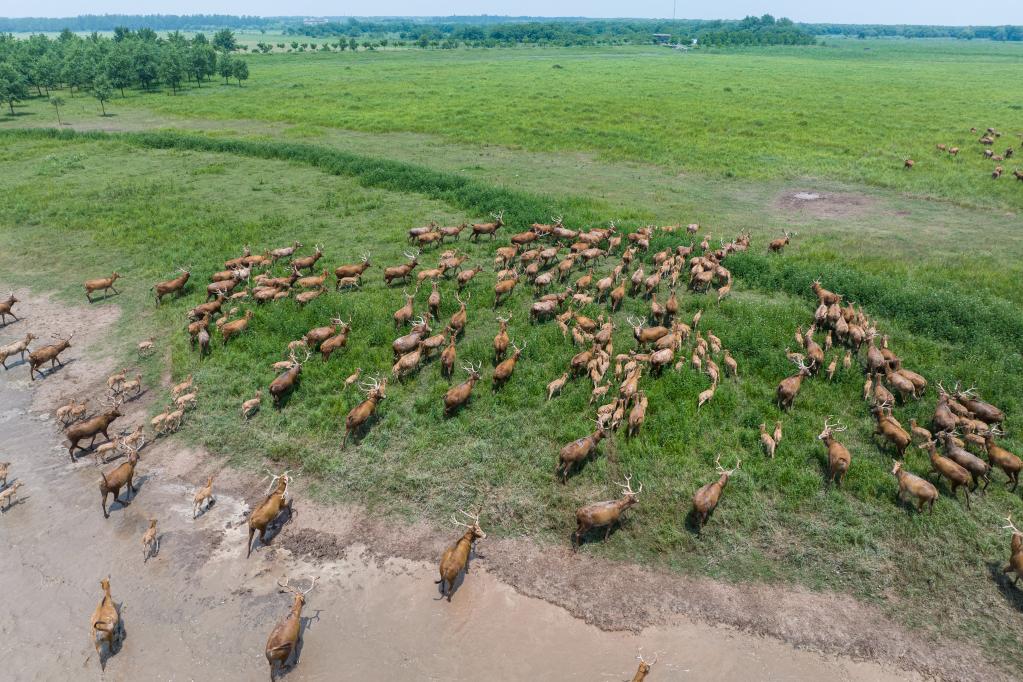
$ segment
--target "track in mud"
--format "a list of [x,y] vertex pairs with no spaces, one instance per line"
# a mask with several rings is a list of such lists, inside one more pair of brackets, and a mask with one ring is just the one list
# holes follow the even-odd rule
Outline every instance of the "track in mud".
[[[291,599],[275,586],[279,576],[321,576],[305,610],[304,643],[298,666],[287,679],[600,680],[632,677],[637,651],[660,657],[650,679],[907,680],[915,677],[884,666],[798,650],[780,641],[675,618],[672,624],[630,632],[602,630],[541,599],[524,596],[477,561],[449,604],[438,599],[435,564],[413,558],[381,557],[380,546],[369,548],[352,539],[356,515],[297,501],[298,516],[269,547],[260,547],[247,561],[244,554],[246,502],[262,493],[255,478],[223,467],[222,461],[169,440],[145,447],[138,470],[138,495],[129,505],[114,504],[106,521],[99,508],[98,471],[87,456],[72,466],[49,413],[57,399],[85,392],[95,396],[109,366],[82,358],[116,317],[115,308],[63,309],[43,297],[26,295],[27,319],[0,331],[0,342],[33,328],[50,332],[70,321],[94,318],[68,356],[69,363],[40,382],[30,382],[22,365],[0,375],[0,429],[3,459],[12,461],[12,476],[25,482],[20,501],[0,517],[0,569],[7,597],[0,632],[10,653],[5,657],[5,676],[18,680],[50,680],[82,673],[100,675],[100,665],[89,638],[89,618],[100,597],[99,579],[110,574],[114,599],[120,604],[126,635],[121,650],[108,661],[104,677],[112,680],[161,679],[265,679],[267,667],[262,651],[273,624],[287,612]],[[200,480],[217,471],[216,505],[193,521],[190,498]],[[161,538],[160,554],[144,564],[140,539],[150,518],[158,518]],[[520,541],[482,542],[481,553],[505,557]],[[621,623],[625,613],[592,614],[591,622]],[[143,405],[135,404],[121,428],[143,421]],[[425,554],[438,540],[421,541],[407,554]],[[654,605],[660,598],[655,589],[645,596]],[[532,566],[535,575],[552,567]],[[597,605],[604,610],[613,593]]]

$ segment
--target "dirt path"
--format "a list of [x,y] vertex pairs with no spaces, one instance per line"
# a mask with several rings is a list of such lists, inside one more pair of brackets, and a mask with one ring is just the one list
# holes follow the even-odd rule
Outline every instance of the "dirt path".
[[[96,394],[108,367],[88,356],[88,348],[118,316],[114,306],[69,309],[24,291],[26,320],[0,330],[0,343],[31,330],[56,331],[75,321],[91,320],[68,355],[70,362],[41,382],[30,383],[24,364],[0,373],[0,459],[12,461],[11,476],[25,482],[21,500],[0,517],[0,566],[6,602],[0,618],[0,639],[6,643],[5,679],[56,680],[74,673],[102,676],[88,633],[89,618],[100,597],[99,579],[109,574],[126,629],[123,647],[107,664],[105,678],[115,680],[160,679],[257,680],[267,677],[263,649],[272,624],[287,612],[291,600],[275,587],[278,576],[321,576],[306,609],[304,652],[288,679],[445,680],[618,680],[632,676],[637,651],[660,655],[651,680],[922,680],[893,667],[797,649],[779,640],[692,621],[676,612],[669,621],[661,616],[678,607],[678,594],[661,593],[665,576],[624,567],[603,584],[572,586],[579,576],[589,584],[581,559],[570,559],[518,540],[488,540],[451,604],[437,600],[435,563],[445,539],[430,528],[384,529],[351,510],[324,509],[298,498],[297,515],[270,547],[261,547],[246,560],[244,514],[263,489],[253,476],[224,467],[223,461],[170,440],[144,448],[138,471],[138,497],[128,506],[114,504],[106,521],[99,508],[98,471],[87,457],[72,465],[48,410],[68,393]],[[816,627],[820,612],[784,610],[792,604],[751,587],[761,611],[777,610],[794,632]],[[217,505],[193,521],[190,500],[196,482],[217,471]],[[149,518],[160,519],[161,553],[144,565],[140,540]],[[674,576],[681,588],[698,586],[711,607],[729,593],[709,582],[689,584]],[[577,596],[561,601],[566,608],[522,593],[542,594],[541,584]],[[606,626],[666,622],[634,632],[602,630],[589,622]],[[143,420],[143,406],[130,404],[123,428]],[[835,620],[841,632],[865,625],[847,617]],[[849,653],[862,653],[863,634],[849,639]],[[571,560],[581,573],[556,574]],[[500,579],[518,573],[517,590]]]

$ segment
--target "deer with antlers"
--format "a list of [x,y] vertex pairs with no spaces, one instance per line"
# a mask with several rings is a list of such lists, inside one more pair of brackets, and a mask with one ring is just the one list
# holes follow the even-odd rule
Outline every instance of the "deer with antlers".
[[472,233],[469,237],[470,241],[478,241],[479,237],[483,235],[489,235],[493,241],[494,236],[495,237],[497,230],[505,224],[503,220],[504,215],[504,210],[490,215],[494,218],[494,222],[487,223],[473,224],[471,226]]
[[776,400],[780,408],[784,410],[790,409],[795,398],[799,393],[803,379],[810,375],[811,371],[809,366],[805,364],[801,356],[793,359],[799,370],[797,374],[787,377],[780,382],[776,390]]
[[178,295],[184,292],[185,288],[190,277],[190,268],[177,267],[181,274],[175,278],[155,284],[151,289],[155,294],[156,300],[156,304],[160,305],[164,296],[171,294]]
[[307,351],[305,359],[301,362],[298,361],[293,351],[290,354],[291,366],[275,378],[271,383],[269,387],[269,391],[276,407],[280,407],[281,401],[285,395],[293,389],[300,376],[302,369],[302,364],[310,358],[311,352]]
[[444,552],[439,565],[440,579],[434,583],[440,585],[441,595],[450,602],[457,577],[462,571],[467,570],[467,565],[475,543],[479,540],[485,539],[486,535],[479,525],[479,517],[482,510],[482,504],[475,515],[462,510],[458,511],[472,522],[466,523],[460,521],[453,515],[451,520],[455,525],[466,528],[464,534],[453,544],[448,547]]
[[824,428],[817,438],[823,442],[827,448],[829,472],[829,484],[834,483],[838,488],[842,484],[851,463],[851,455],[847,448],[835,438],[834,434],[845,431],[847,427],[836,421],[833,425],[830,421],[830,414],[825,421]]
[[463,366],[463,370],[467,372],[468,376],[465,381],[449,389],[444,396],[444,413],[446,417],[450,416],[469,401],[473,389],[475,385],[481,378],[481,372],[482,362],[478,362],[476,365],[468,364]]
[[718,504],[723,491],[730,478],[741,467],[741,460],[737,460],[735,467],[728,471],[720,465],[720,454],[715,458],[715,467],[719,475],[718,479],[702,486],[693,494],[692,503],[697,523],[697,531],[701,531],[708,517],[714,510]]
[[768,251],[772,253],[780,253],[785,247],[789,245],[791,237],[795,234],[785,229],[782,237],[770,241],[768,245]]
[[507,318],[498,316],[496,319],[499,324],[499,328],[498,332],[495,336],[493,342],[495,358],[495,362],[500,362],[504,357],[510,342],[510,338],[508,332],[508,323],[512,317],[510,314]]
[[368,382],[360,382],[360,386],[367,393],[365,398],[346,415],[345,425],[346,430],[341,449],[345,448],[349,435],[358,431],[375,413],[380,402],[386,398],[387,378],[381,379],[372,376]]
[[[109,472],[101,472],[101,480],[99,484],[99,490],[101,494],[101,502],[104,518],[109,518],[107,506],[107,496],[113,494],[114,502],[119,502],[126,507],[136,490],[133,483],[134,470],[139,460],[138,449],[128,448],[128,460]],[[125,500],[120,500],[119,495],[121,488],[127,486],[128,492]]]
[[652,667],[657,661],[657,657],[656,653],[652,661],[647,662],[641,654],[636,657],[640,662],[637,670],[631,682],[644,682]]
[[513,351],[511,355],[499,363],[495,368],[493,373],[492,382],[493,388],[497,389],[503,386],[510,378],[523,351],[527,344],[524,342],[521,347],[512,342]]
[[251,555],[253,535],[258,531],[260,544],[265,544],[265,536],[267,528],[275,521],[284,509],[291,511],[292,500],[287,496],[287,490],[292,478],[288,470],[278,475],[271,474],[271,482],[264,500],[250,514],[247,521],[248,531],[247,558]]
[[314,253],[308,256],[294,259],[290,262],[290,266],[294,271],[312,270],[318,260],[323,256],[322,245],[314,245]]
[[75,460],[75,449],[84,450],[88,449],[78,445],[86,437],[90,438],[89,449],[93,446],[97,435],[102,434],[105,440],[109,441],[108,430],[111,424],[123,414],[118,410],[123,401],[119,398],[111,401],[103,401],[110,408],[106,412],[95,416],[89,419],[73,425],[67,430],[66,434],[69,440],[69,455],[73,464]]
[[1003,435],[1002,431],[996,427],[987,430],[983,436],[985,449],[992,467],[998,467],[1007,475],[1012,486],[1009,490],[1014,492],[1017,486],[1020,472],[1023,468],[1023,460],[1003,447],[994,442],[994,437]]
[[606,541],[613,527],[620,522],[621,516],[624,512],[638,503],[638,496],[642,491],[644,484],[640,484],[639,490],[633,491],[631,487],[631,475],[625,477],[625,483],[616,483],[622,490],[622,497],[616,500],[604,501],[590,504],[576,510],[577,528],[572,537],[573,549],[579,546],[583,541],[584,536],[593,528],[605,528],[604,539]]
[[289,662],[297,655],[302,627],[301,628],[302,611],[306,601],[306,597],[313,589],[319,577],[314,577],[308,590],[298,590],[290,585],[290,579],[286,579],[282,584],[279,578],[276,583],[285,590],[292,593],[294,598],[292,606],[288,614],[284,619],[277,623],[268,638],[265,649],[265,655],[270,668],[271,682],[275,681],[278,670],[282,671],[289,667]]
[[1010,549],[1010,557],[1009,562],[1003,569],[1003,574],[1015,573],[1016,575],[1012,583],[1015,587],[1023,573],[1023,532],[1016,528],[1011,520],[1011,514],[1005,518],[1008,525],[1002,527],[1003,529],[1010,530],[1012,534]]
[[407,283],[410,276],[418,265],[418,258],[420,251],[416,249],[410,252],[406,251],[402,254],[407,258],[407,262],[401,265],[386,267],[384,270],[384,276],[385,284],[389,286],[395,280],[400,280],[404,283]]

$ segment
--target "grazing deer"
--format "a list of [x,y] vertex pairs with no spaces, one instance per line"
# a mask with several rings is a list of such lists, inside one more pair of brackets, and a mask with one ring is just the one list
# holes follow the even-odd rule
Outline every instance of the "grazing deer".
[[434,583],[440,585],[441,595],[450,602],[457,577],[462,571],[466,570],[474,544],[479,540],[485,539],[486,535],[479,525],[479,518],[482,507],[474,515],[459,509],[459,512],[468,518],[472,523],[459,522],[453,514],[451,521],[456,525],[467,529],[459,539],[445,550],[439,565],[440,579]]

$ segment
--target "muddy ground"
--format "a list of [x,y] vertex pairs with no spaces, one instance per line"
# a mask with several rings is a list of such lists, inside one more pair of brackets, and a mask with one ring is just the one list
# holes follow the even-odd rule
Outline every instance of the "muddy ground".
[[[305,583],[311,575],[320,578],[306,605],[302,653],[288,680],[440,680],[613,680],[631,678],[639,651],[659,659],[649,680],[910,680],[939,675],[949,679],[997,680],[1006,676],[979,665],[979,654],[955,644],[938,646],[891,624],[874,610],[845,597],[752,585],[733,586],[600,561],[522,539],[487,539],[450,604],[438,599],[436,561],[454,532],[424,524],[401,526],[365,516],[358,507],[321,507],[304,499],[301,484],[294,487],[296,515],[272,542],[245,558],[245,515],[266,489],[258,477],[225,467],[224,460],[170,438],[145,446],[137,472],[138,496],[127,505],[113,503],[109,520],[102,517],[98,488],[99,470],[88,456],[72,464],[51,411],[71,395],[98,400],[112,364],[95,351],[119,314],[115,304],[65,308],[46,296],[21,290],[23,320],[0,329],[0,344],[32,331],[44,340],[57,331],[78,330],[64,366],[31,383],[24,363],[0,373],[0,461],[11,461],[11,478],[25,482],[17,502],[0,516],[0,567],[7,604],[0,617],[0,640],[5,642],[4,679],[49,680],[82,675],[113,680],[266,679],[265,641],[274,623],[285,615],[292,600],[275,586],[281,575]],[[125,640],[103,672],[89,636],[89,617],[101,597],[99,579],[108,575],[125,624]],[[193,520],[191,496],[208,474],[215,474],[216,505]],[[150,518],[159,519],[160,553],[144,563],[141,539]],[[146,397],[127,404],[119,430],[145,421]]]

